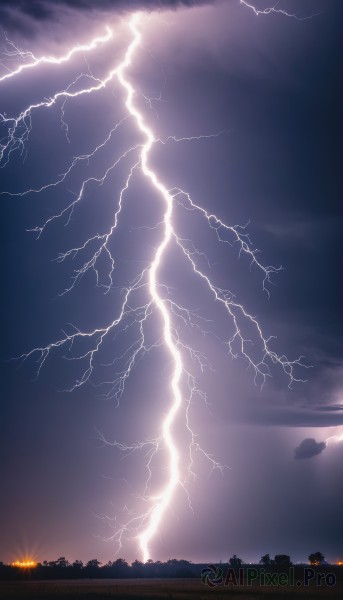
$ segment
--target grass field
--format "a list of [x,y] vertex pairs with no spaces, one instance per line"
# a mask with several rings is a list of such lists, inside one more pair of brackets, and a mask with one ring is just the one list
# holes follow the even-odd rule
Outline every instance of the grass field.
[[208,600],[212,597],[216,599],[245,600],[291,600],[295,598],[301,598],[309,600],[320,599],[325,600],[342,598],[343,585],[338,581],[336,586],[330,588],[326,586],[302,588],[288,587],[244,587],[236,588],[220,586],[213,588],[206,587],[198,579],[175,579],[171,580],[159,579],[115,580],[28,581],[22,582],[0,582],[0,600],[24,600],[28,599],[41,600],[73,600],[77,599],[94,600],[107,600],[111,598],[130,600]]

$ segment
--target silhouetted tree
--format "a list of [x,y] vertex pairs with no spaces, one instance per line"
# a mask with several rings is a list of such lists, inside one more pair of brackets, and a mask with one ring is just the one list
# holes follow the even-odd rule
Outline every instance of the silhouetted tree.
[[242,559],[238,558],[236,554],[234,554],[229,560],[229,564],[234,568],[238,568],[242,565],[243,561]]
[[92,559],[87,562],[86,567],[88,569],[98,569],[101,564],[101,562],[96,559]]
[[309,555],[308,558],[311,565],[319,565],[324,562],[325,558],[324,555],[320,552],[316,552]]
[[55,562],[56,567],[63,568],[65,568],[69,566],[69,563],[67,559],[63,556],[61,557],[59,557]]
[[173,577],[192,577],[192,563],[184,559],[169,559],[166,564],[167,566],[167,574]]
[[56,561],[49,561],[48,564],[49,568],[54,568],[58,565],[56,565]]
[[122,578],[127,577],[130,568],[126,560],[122,558],[117,558],[112,564],[111,572],[112,572],[115,577]]
[[129,566],[127,561],[126,560],[122,558],[117,558],[112,564],[113,566],[118,567],[125,568]]
[[260,560],[259,563],[265,565],[271,565],[272,563],[269,553],[264,555],[263,555]]
[[134,577],[143,577],[144,575],[144,563],[140,561],[137,559],[135,559],[132,563],[131,567],[132,571]]
[[83,567],[83,562],[80,560],[76,560],[72,563],[72,567],[75,569],[81,570]]

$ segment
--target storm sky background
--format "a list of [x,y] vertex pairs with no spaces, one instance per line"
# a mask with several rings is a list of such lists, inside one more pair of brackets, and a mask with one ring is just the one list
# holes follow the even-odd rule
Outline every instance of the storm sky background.
[[[63,89],[80,72],[102,73],[121,59],[128,42],[125,20],[128,9],[150,9],[142,24],[143,45],[129,75],[140,94],[138,102],[157,137],[188,137],[225,132],[216,138],[155,145],[151,157],[154,168],[168,188],[176,186],[188,191],[196,202],[230,224],[246,224],[263,263],[284,267],[273,279],[269,300],[262,290],[261,278],[233,248],[218,247],[197,218],[176,211],[176,223],[210,256],[212,277],[219,286],[229,288],[259,320],[267,334],[277,336],[274,348],[292,358],[303,355],[310,368],[297,373],[307,381],[289,387],[277,369],[261,391],[244,363],[227,357],[227,348],[214,336],[195,336],[195,345],[205,352],[212,367],[199,377],[199,386],[208,394],[209,408],[199,400],[190,412],[202,446],[229,470],[213,473],[205,462],[199,464],[199,477],[188,486],[195,514],[190,511],[186,496],[180,492],[150,550],[154,559],[185,558],[196,562],[226,560],[234,553],[251,562],[266,554],[289,553],[293,561],[306,560],[310,552],[321,551],[330,562],[342,559],[343,443],[324,441],[343,432],[342,297],[341,270],[341,102],[339,81],[342,65],[341,0],[282,0],[279,7],[298,15],[300,20],[277,14],[258,16],[235,0],[213,2],[24,2],[1,2],[0,15],[3,45],[7,37],[20,47],[35,53],[61,55],[76,42],[86,42],[110,23],[116,34],[110,58],[106,49],[77,59],[67,68],[47,66],[2,83],[0,112],[15,116],[30,103]],[[74,264],[54,262],[57,255],[109,224],[129,163],[123,163],[101,189],[93,186],[68,227],[57,221],[38,240],[29,231],[68,203],[88,171],[85,165],[58,188],[20,198],[1,195],[1,318],[1,430],[0,561],[12,561],[25,552],[39,559],[114,560],[116,545],[105,540],[112,532],[99,515],[115,515],[144,489],[144,455],[122,457],[116,448],[100,443],[98,430],[108,439],[128,442],[155,435],[167,404],[168,364],[157,350],[139,362],[118,408],[89,384],[71,393],[63,391],[75,381],[77,368],[54,354],[34,382],[35,360],[19,365],[5,360],[58,339],[68,323],[89,329],[112,317],[118,298],[96,288],[94,275],[87,275],[70,295],[57,296],[69,283]],[[68,166],[74,156],[91,151],[124,115],[123,95],[115,80],[108,90],[64,105],[70,144],[61,126],[61,106],[35,113],[26,158],[15,152],[1,173],[1,191],[19,192],[51,181]],[[138,177],[132,187],[112,251],[118,259],[114,283],[124,286],[139,264],[150,256],[159,233],[138,227],[158,224],[162,212],[145,182]],[[162,274],[188,304],[213,321],[215,334],[224,336],[226,321],[205,290],[196,287],[176,252],[172,250]],[[131,123],[125,123],[91,167],[99,175],[125,148],[140,139]],[[118,554],[130,561],[141,556],[132,540]],[[108,343],[109,363],[124,345],[121,337]],[[96,383],[109,374],[100,368]],[[268,2],[256,2],[255,7],[264,8]]]

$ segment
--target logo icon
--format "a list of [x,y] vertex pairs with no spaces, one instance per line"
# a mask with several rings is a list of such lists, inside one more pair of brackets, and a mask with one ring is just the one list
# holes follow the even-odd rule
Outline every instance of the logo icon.
[[212,588],[223,583],[223,570],[219,567],[213,564],[212,564],[207,567],[202,569],[201,574],[201,580],[203,584],[208,586]]

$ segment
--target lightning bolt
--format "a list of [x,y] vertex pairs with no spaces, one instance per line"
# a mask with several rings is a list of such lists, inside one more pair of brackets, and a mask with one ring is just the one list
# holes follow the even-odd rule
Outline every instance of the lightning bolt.
[[[224,469],[200,445],[190,423],[189,409],[196,394],[206,402],[206,395],[198,389],[196,377],[186,366],[186,355],[203,370],[208,367],[206,358],[182,339],[180,325],[206,333],[206,320],[174,300],[168,286],[160,281],[160,269],[172,244],[178,250],[191,271],[200,279],[215,302],[223,308],[233,331],[224,342],[231,356],[243,359],[252,370],[256,383],[262,386],[271,374],[271,367],[278,366],[284,372],[290,385],[295,381],[303,381],[296,376],[296,367],[305,366],[300,358],[291,361],[284,355],[278,355],[271,347],[272,336],[266,338],[256,317],[249,313],[230,291],[218,287],[198,264],[204,255],[191,240],[182,238],[173,226],[174,207],[197,213],[203,218],[219,243],[238,249],[262,275],[263,289],[267,292],[271,276],[280,269],[262,264],[245,228],[238,225],[230,226],[195,203],[188,192],[179,188],[167,189],[151,166],[149,159],[152,148],[159,144],[199,140],[224,133],[178,138],[170,135],[165,141],[156,136],[135,103],[138,92],[128,78],[127,73],[141,44],[141,15],[133,14],[127,24],[131,38],[122,61],[102,78],[97,78],[90,72],[75,79],[68,87],[49,98],[32,104],[13,118],[1,113],[0,119],[7,132],[0,142],[0,165],[6,166],[13,152],[24,152],[32,127],[32,116],[38,109],[49,109],[57,104],[84,95],[97,93],[116,79],[125,96],[126,116],[113,127],[105,139],[86,154],[74,158],[65,172],[46,184],[20,192],[4,192],[10,195],[22,196],[43,192],[62,183],[80,163],[87,164],[108,145],[118,129],[128,120],[132,121],[143,140],[127,149],[99,176],[86,178],[71,203],[33,229],[39,238],[54,221],[63,220],[67,225],[84,196],[85,190],[91,182],[101,186],[120,163],[130,162],[111,225],[106,232],[96,234],[58,256],[60,262],[87,254],[83,265],[74,271],[72,282],[61,294],[69,293],[88,272],[94,271],[97,284],[107,293],[115,288],[113,278],[116,263],[111,253],[110,242],[119,224],[125,196],[137,172],[141,172],[163,205],[163,219],[154,228],[161,230],[161,237],[150,262],[130,284],[120,290],[121,300],[117,316],[107,325],[86,331],[73,327],[60,338],[43,347],[37,347],[18,357],[23,360],[35,356],[38,362],[37,377],[50,354],[59,349],[65,350],[64,358],[83,364],[82,372],[68,391],[73,390],[91,381],[97,358],[110,332],[117,336],[119,331],[136,331],[136,339],[111,365],[122,364],[112,380],[104,383],[109,387],[106,396],[119,402],[127,381],[138,361],[155,348],[163,347],[169,355],[172,367],[169,385],[170,404],[161,422],[159,434],[154,438],[128,445],[115,441],[111,443],[125,454],[145,450],[147,458],[146,467],[148,473],[145,494],[142,499],[149,507],[138,514],[127,510],[129,517],[123,524],[114,519],[112,539],[121,547],[125,535],[133,535],[138,543],[144,562],[150,558],[150,545],[171,506],[178,488],[184,490],[191,505],[185,482],[183,463],[187,463],[186,476],[195,475],[194,466],[196,453],[202,453],[214,469]],[[113,36],[111,28],[106,26],[106,34],[92,40],[89,44],[77,45],[60,58],[48,57],[37,58],[12,44],[7,56],[22,59],[24,63],[0,77],[1,84],[43,64],[58,66],[67,63],[75,54],[94,51],[101,45],[108,44]],[[167,454],[166,481],[157,494],[149,493],[156,455],[163,452]],[[176,420],[182,413],[184,428],[190,439],[186,460],[176,432]],[[146,327],[152,318],[160,325],[160,338],[154,342],[147,342]],[[245,1],[239,1],[258,15],[273,12],[287,13],[276,8],[259,11]],[[100,267],[100,259],[107,259],[105,274]],[[253,341],[256,350],[251,351]]]

